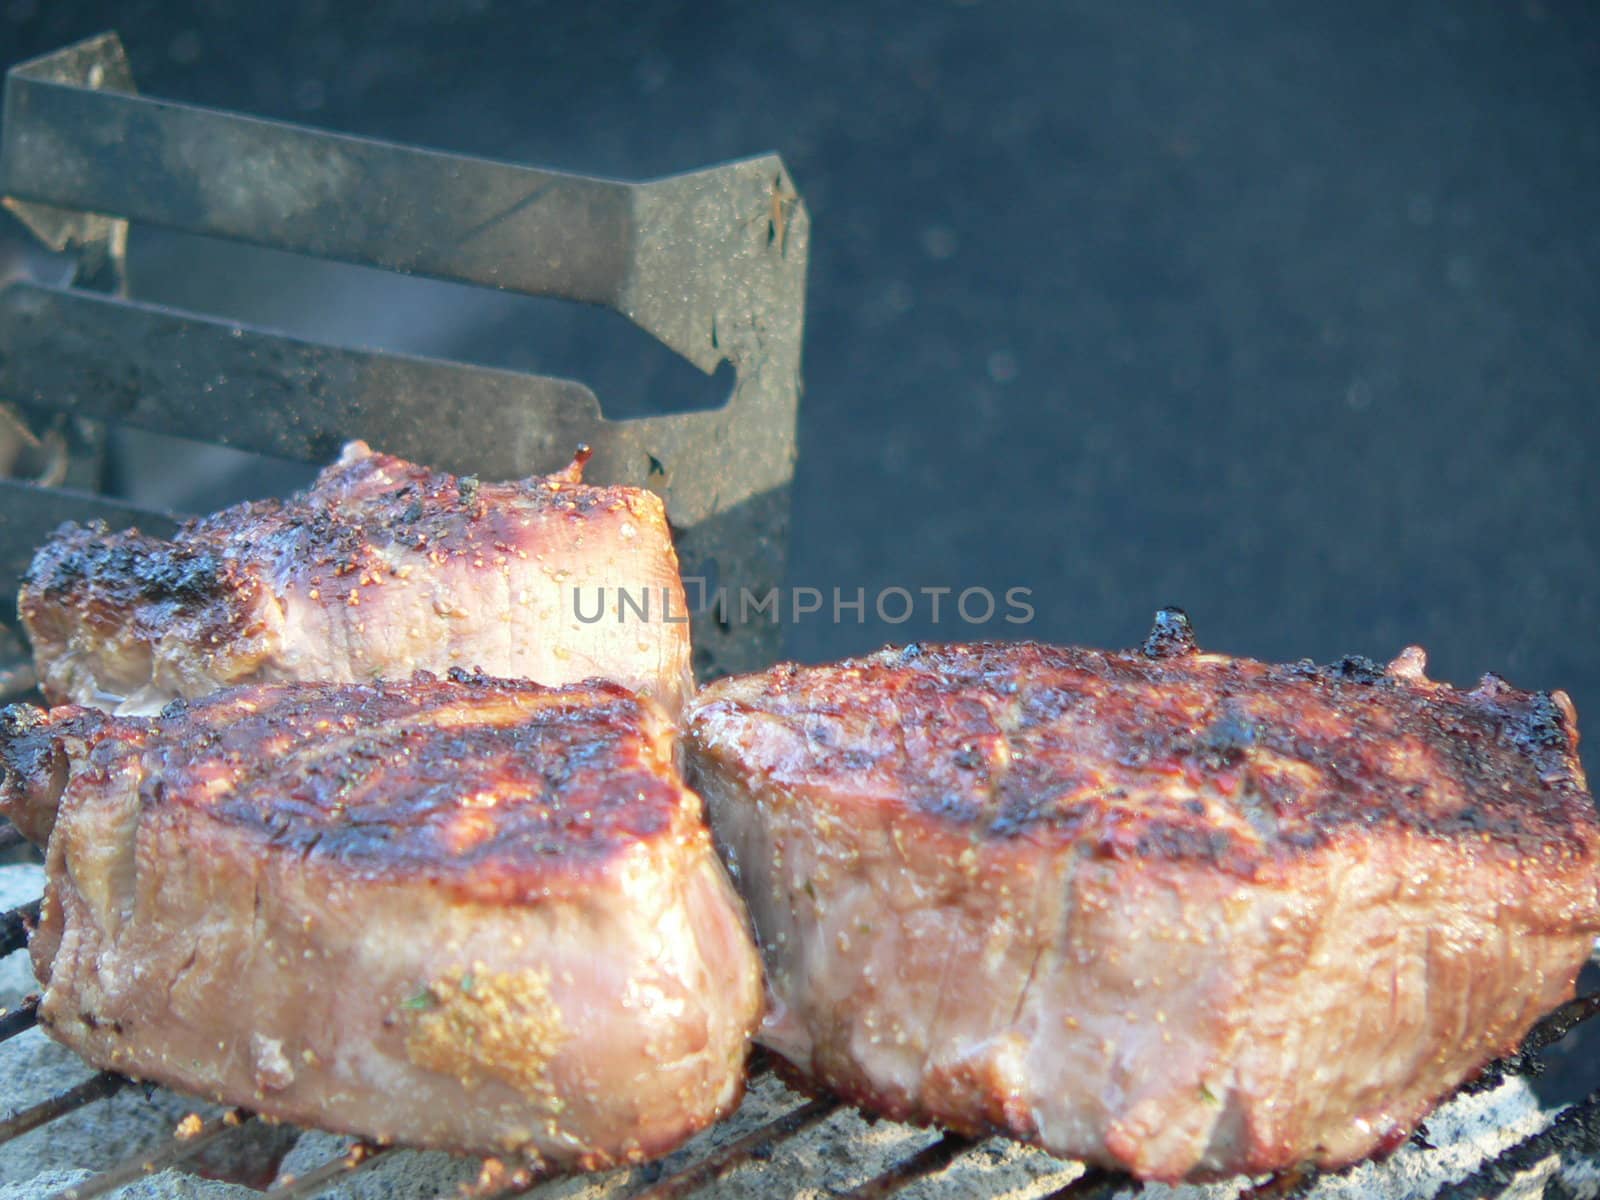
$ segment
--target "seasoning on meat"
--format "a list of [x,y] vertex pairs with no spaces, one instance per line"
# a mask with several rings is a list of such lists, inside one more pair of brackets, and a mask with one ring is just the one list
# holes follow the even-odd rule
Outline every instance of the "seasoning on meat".
[[1564,693],[1523,693],[1491,675],[1470,692],[1428,680],[1415,647],[1384,668],[1362,659],[1280,666],[1196,651],[1186,619],[1166,611],[1143,649],[1121,654],[1034,644],[905,647],[826,667],[786,666],[713,684],[694,703],[688,728],[691,766],[737,884],[751,907],[767,970],[770,1012],[759,1038],[821,1086],[892,1118],[936,1122],[973,1135],[1001,1132],[1056,1152],[1167,1181],[1349,1162],[1396,1146],[1435,1103],[1519,1040],[1540,1014],[1567,998],[1600,930],[1600,826],[1577,758],[1575,714]]
[[[39,550],[23,583],[18,604],[47,698],[148,715],[177,697],[194,698],[224,686],[279,681],[363,682],[459,667],[557,685],[592,677],[612,679],[652,697],[676,717],[692,687],[687,607],[664,509],[659,497],[639,488],[590,486],[580,481],[586,450],[561,473],[497,485],[431,470],[351,442],[310,490],[293,498],[240,505],[184,526],[172,541],[68,523]],[[579,597],[625,595],[651,619],[580,619]]]
[[47,838],[47,892],[30,951],[44,987],[39,1024],[93,1064],[301,1124],[419,1146],[523,1156],[538,1164],[592,1168],[664,1154],[735,1106],[760,1002],[759,963],[742,908],[714,852],[698,798],[677,776],[671,725],[657,706],[609,682],[551,688],[463,674],[366,685],[284,684],[234,688],[147,719],[70,706],[46,713],[13,706],[0,722],[1,806],[30,836]]

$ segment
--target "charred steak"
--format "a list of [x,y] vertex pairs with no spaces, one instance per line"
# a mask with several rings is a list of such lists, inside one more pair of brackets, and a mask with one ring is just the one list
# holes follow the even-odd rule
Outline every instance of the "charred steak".
[[303,1124],[430,1148],[525,1155],[534,1162],[591,1168],[664,1154],[738,1102],[748,1041],[760,1011],[759,961],[740,905],[714,852],[699,802],[674,769],[671,725],[657,707],[610,683],[555,688],[463,676],[366,685],[292,684],[235,688],[145,720],[77,707],[5,710],[3,806],[25,831],[48,838],[46,901],[30,949],[44,989],[38,1019],[47,1032],[94,1064]]
[[1539,1015],[1567,997],[1600,929],[1600,829],[1576,754],[1575,716],[1566,695],[1520,692],[1491,675],[1470,692],[1427,680],[1415,647],[1383,669],[1363,660],[1282,666],[1195,652],[1186,621],[1168,610],[1142,652],[1106,653],[1033,644],[907,647],[836,665],[725,679],[700,693],[688,725],[693,776],[758,930],[772,1009],[759,1038],[820,1085],[892,1118],[937,1122],[972,1135],[999,1131],[1059,1153],[1165,1180],[1350,1162],[1394,1146],[1434,1103],[1518,1041]]
[[[227,685],[298,680],[361,682],[460,667],[555,685],[593,677],[611,678],[658,700],[675,717],[691,688],[689,629],[683,589],[662,503],[654,494],[637,488],[588,486],[581,482],[582,457],[562,473],[495,485],[431,470],[352,442],[309,491],[289,500],[240,505],[186,525],[172,541],[67,524],[39,550],[21,587],[19,606],[47,698],[148,715],[175,697],[193,698]],[[651,615],[619,626],[615,611],[619,588]],[[606,620],[593,619],[603,597],[612,601]]]

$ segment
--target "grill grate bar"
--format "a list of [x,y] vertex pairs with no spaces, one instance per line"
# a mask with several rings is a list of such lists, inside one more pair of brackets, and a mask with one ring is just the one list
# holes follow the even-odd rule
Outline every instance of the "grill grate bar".
[[1296,1200],[1307,1193],[1324,1175],[1316,1169],[1309,1168],[1293,1169],[1276,1173],[1262,1183],[1249,1188],[1239,1194],[1236,1200]]
[[101,1072],[64,1092],[14,1114],[0,1122],[0,1143],[5,1143],[57,1118],[114,1094],[130,1081],[111,1072]]
[[29,933],[39,920],[42,898],[0,914],[0,956],[8,955],[27,946]]
[[349,1177],[365,1169],[386,1154],[392,1152],[393,1147],[373,1145],[358,1141],[353,1144],[344,1155],[298,1177],[286,1180],[284,1184],[266,1193],[266,1200],[303,1200],[318,1194],[335,1181]]
[[[1563,1113],[1545,1130],[1512,1147],[1464,1180],[1441,1191],[1435,1200],[1484,1200],[1502,1193],[1516,1174],[1554,1154],[1600,1152],[1600,1094],[1599,1090]],[[771,1146],[825,1120],[845,1106],[836,1098],[821,1098],[789,1111],[692,1165],[633,1194],[628,1200],[676,1200],[751,1161],[770,1157]],[[240,1123],[236,1114],[210,1121],[194,1139],[180,1140],[125,1163],[79,1186],[86,1191],[61,1193],[62,1200],[95,1196],[138,1176],[187,1157]],[[0,1144],[116,1092],[129,1081],[104,1071],[64,1092],[0,1121]],[[919,1179],[942,1170],[976,1143],[949,1133],[916,1154],[847,1194],[857,1198],[884,1197]],[[1600,992],[1577,998],[1551,1013],[1530,1033],[1517,1057],[1501,1069],[1513,1075],[1521,1061],[1600,1013]],[[270,1193],[274,1200],[293,1200],[314,1195],[327,1181],[361,1169],[390,1148],[356,1143],[349,1153]],[[1044,1200],[1107,1200],[1121,1190],[1141,1186],[1125,1174],[1092,1167]],[[1242,1194],[1241,1200],[1285,1199],[1304,1194],[1320,1175],[1287,1171]],[[38,998],[33,998],[0,1017],[0,1042],[36,1024]],[[0,916],[0,926],[11,931],[37,919],[38,901]]]
[[38,997],[31,997],[15,1008],[0,1015],[0,1043],[9,1040],[37,1024]]
[[904,1186],[945,1169],[958,1157],[977,1144],[975,1139],[953,1134],[946,1134],[920,1151],[845,1194],[848,1200],[880,1200],[893,1194]]
[[1600,991],[1572,1000],[1558,1008],[1541,1020],[1530,1033],[1524,1043],[1523,1052],[1542,1049],[1562,1039],[1578,1025],[1600,1014]]
[[1508,1194],[1517,1176],[1555,1154],[1564,1163],[1571,1162],[1574,1155],[1593,1155],[1600,1152],[1600,1090],[1596,1090],[1579,1103],[1564,1110],[1543,1130],[1510,1147],[1461,1181],[1446,1185],[1435,1195],[1434,1200],[1488,1200]]
[[710,1183],[724,1174],[752,1160],[758,1160],[768,1155],[772,1146],[822,1122],[845,1106],[836,1098],[826,1097],[813,1100],[782,1115],[726,1145],[693,1165],[634,1194],[629,1200],[674,1200]]
[[1143,1184],[1122,1173],[1111,1171],[1098,1167],[1090,1166],[1077,1178],[1043,1198],[1043,1200],[1107,1200],[1123,1189],[1140,1190]]
[[56,1193],[49,1200],[89,1200],[146,1175],[150,1175],[190,1158],[253,1119],[251,1115],[235,1109],[204,1123],[194,1132],[188,1134],[178,1133],[168,1142],[148,1153],[135,1156],[81,1183]]

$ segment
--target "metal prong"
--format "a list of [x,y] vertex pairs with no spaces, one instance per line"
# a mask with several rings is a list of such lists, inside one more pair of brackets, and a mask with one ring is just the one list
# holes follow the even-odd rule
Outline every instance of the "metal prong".
[[[78,252],[80,270],[71,289],[18,280],[0,289],[0,392],[78,416],[322,461],[355,436],[397,453],[420,429],[427,462],[508,477],[559,469],[579,440],[594,447],[590,481],[651,488],[664,499],[683,562],[762,596],[783,581],[799,396],[809,216],[782,161],[772,154],[638,183],[586,177],[376,141],[140,96],[116,35],[104,35],[9,69],[0,148],[0,192],[45,243]],[[603,304],[708,374],[730,364],[736,381],[716,409],[612,420],[582,384],[382,354],[341,351],[148,304],[91,286],[118,270],[127,221],[512,292]],[[757,669],[777,655],[779,623],[722,620],[712,605],[692,614],[699,676]],[[15,580],[52,524],[9,496],[0,523],[0,580]]]

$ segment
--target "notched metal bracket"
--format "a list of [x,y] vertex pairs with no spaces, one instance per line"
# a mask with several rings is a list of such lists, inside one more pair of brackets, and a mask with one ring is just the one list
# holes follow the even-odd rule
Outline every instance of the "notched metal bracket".
[[[612,181],[380,142],[140,96],[117,36],[107,33],[9,71],[0,134],[0,196],[44,244],[76,254],[80,270],[71,288],[20,281],[0,289],[0,399],[292,458],[321,462],[351,437],[446,468],[505,479],[559,468],[580,440],[594,447],[588,478],[651,488],[663,495],[688,569],[711,563],[723,582],[764,592],[782,581],[794,454],[810,220],[781,161],[773,154],[643,183]],[[123,294],[122,255],[129,221],[464,283],[609,306],[707,373],[728,360],[736,376],[727,404],[718,410],[612,421],[582,383],[451,362],[337,348],[138,301]],[[762,665],[776,654],[779,630],[769,623],[723,627],[710,612],[696,617],[697,665],[703,677]],[[13,519],[0,524],[0,560],[8,538],[44,535]]]

